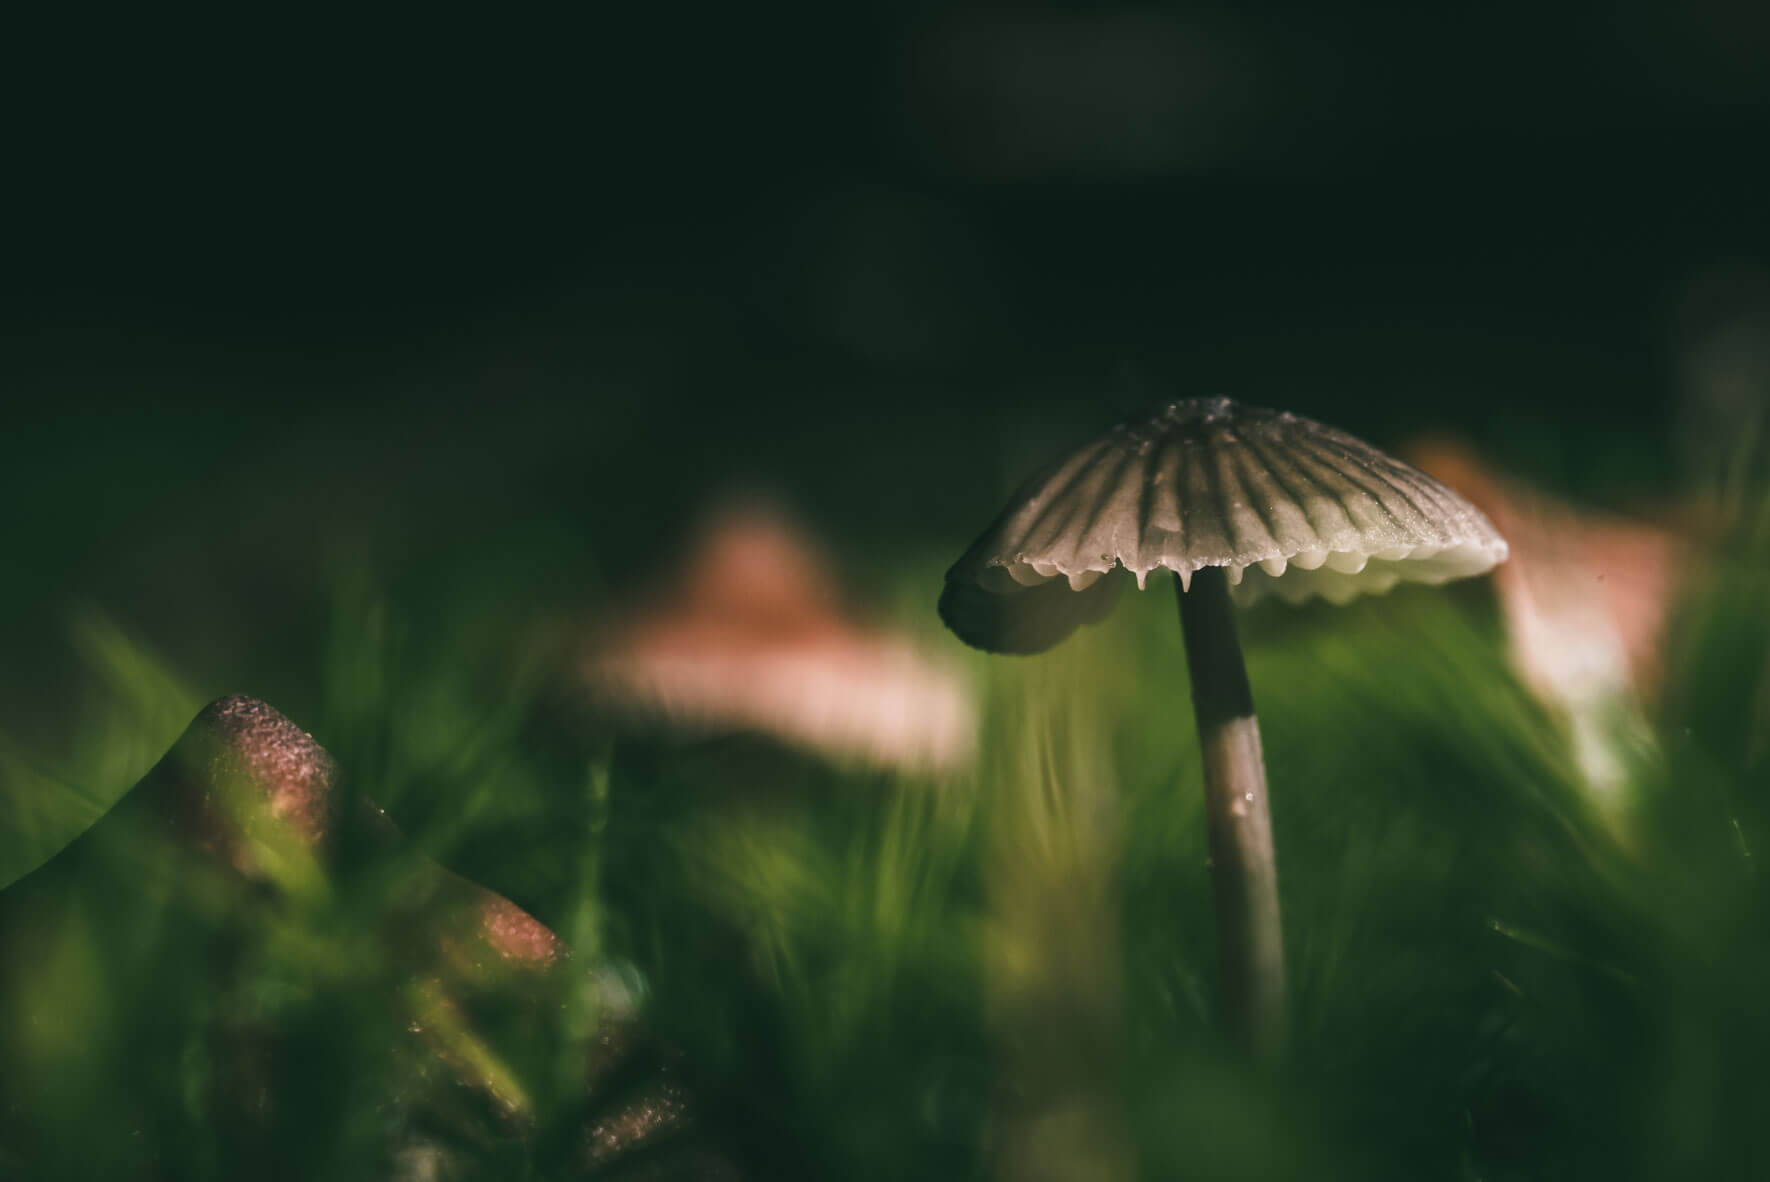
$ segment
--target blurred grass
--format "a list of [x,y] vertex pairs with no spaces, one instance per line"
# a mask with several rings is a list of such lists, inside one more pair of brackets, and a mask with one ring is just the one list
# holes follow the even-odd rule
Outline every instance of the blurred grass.
[[[570,1135],[614,980],[700,1097],[697,1134],[756,1177],[933,1178],[1052,1176],[1421,1179],[1752,1177],[1767,1161],[1757,1120],[1769,1107],[1770,897],[1757,866],[1770,839],[1770,550],[1757,516],[1744,515],[1731,551],[1690,584],[1675,614],[1651,744],[1630,754],[1624,843],[1583,786],[1567,735],[1508,672],[1488,588],[1409,589],[1347,607],[1263,608],[1242,617],[1243,638],[1267,744],[1295,1007],[1293,1054],[1277,1075],[1253,1073],[1215,1033],[1213,924],[1190,703],[1172,593],[1162,581],[1049,658],[1007,661],[959,653],[932,616],[946,545],[858,559],[879,613],[960,662],[979,690],[984,726],[975,767],[931,780],[830,763],[750,735],[679,741],[596,725],[566,686],[575,639],[608,600],[598,555],[536,500],[506,507],[529,524],[399,564],[364,546],[316,575],[325,603],[262,667],[268,697],[337,755],[350,788],[380,801],[407,833],[409,850],[320,899],[222,916],[168,894],[136,903],[160,921],[123,946],[109,917],[81,912],[47,962],[16,966],[49,1022],[29,1030],[7,1070],[42,1087],[0,1126],[4,1176],[224,1177],[268,1151],[286,1176],[383,1176],[392,1146],[448,1145],[472,1177],[573,1177]],[[86,826],[157,758],[209,695],[236,689],[237,664],[175,670],[146,638],[93,609],[74,616],[67,653],[85,667],[86,696],[62,743],[11,733],[0,744],[0,881],[22,874]],[[557,998],[483,997],[455,1016],[391,955],[382,921],[423,855],[510,895],[575,942],[584,974]],[[289,1082],[275,1114],[246,1119],[229,1093],[239,1046],[263,1046]],[[447,1076],[456,1063],[527,1114],[514,1123]],[[456,1040],[452,1052],[414,1047],[403,1032],[414,1011]]]

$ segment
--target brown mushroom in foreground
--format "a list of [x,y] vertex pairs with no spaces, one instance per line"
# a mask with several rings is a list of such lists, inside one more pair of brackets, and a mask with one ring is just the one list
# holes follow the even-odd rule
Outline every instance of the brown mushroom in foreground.
[[1441,483],[1345,433],[1303,417],[1214,398],[1174,401],[1129,418],[1024,484],[998,518],[948,572],[939,606],[942,619],[965,643],[990,652],[1030,654],[1048,649],[1107,612],[1131,577],[1140,589],[1158,568],[1174,572],[1203,762],[1218,929],[1221,1008],[1233,1034],[1262,1057],[1277,1054],[1284,1040],[1285,1000],[1283,942],[1270,815],[1257,719],[1236,634],[1232,598],[1248,603],[1272,593],[1295,603],[1317,595],[1337,604],[1408,581],[1434,584],[1483,573],[1506,557],[1506,543],[1479,511]]
[[[342,817],[337,764],[310,734],[263,701],[237,694],[214,701],[200,712],[166,755],[95,824],[52,858],[0,894],[14,911],[27,899],[79,892],[114,891],[122,897],[142,889],[153,862],[212,870],[238,886],[299,892],[321,886],[333,867],[340,842],[349,833],[381,849],[398,840],[398,832],[374,802],[361,800],[353,816]],[[426,864],[425,891],[406,896],[422,898],[431,931],[446,948],[471,939],[481,957],[524,966],[550,965],[564,950],[552,932],[508,900],[434,864]]]
[[[102,916],[104,937],[150,949],[185,902],[212,911],[249,899],[325,892],[343,862],[400,856],[398,831],[382,811],[364,797],[346,816],[336,762],[314,738],[262,700],[236,695],[209,704],[149,773],[70,846],[0,893],[0,1063],[1,1125],[35,1112],[35,1085],[67,1068],[63,1058],[29,1049],[42,1031],[85,1019],[78,1003],[45,990],[32,974],[62,956],[61,946]],[[546,984],[574,963],[554,932],[511,901],[429,860],[415,856],[402,871],[393,903],[374,916],[374,927],[406,985],[400,992],[415,1040],[407,1051],[443,1068],[448,1094],[465,1093],[489,1102],[496,1136],[526,1135],[533,1116],[521,1087],[486,1046],[467,1005],[493,995],[514,1000],[545,1020],[556,995]],[[642,1081],[638,1096],[619,1095],[588,1109],[578,1160],[604,1164],[679,1133],[692,1119],[692,1104],[667,1063],[661,1072],[630,1015],[610,1015],[597,1032],[601,1053],[584,1088],[595,1102],[600,1079],[619,1065]],[[233,1061],[221,1101],[245,1124],[265,1119],[275,1110],[283,1068],[298,1067],[302,1052],[275,1029],[231,1027]],[[428,1169],[449,1156],[443,1146],[422,1141],[390,1148],[396,1171]],[[193,983],[218,993],[231,989],[232,960],[199,965]],[[712,1151],[693,1145],[659,1154],[663,1163],[715,1160]],[[235,942],[206,935],[177,945],[228,948]],[[249,923],[267,914],[246,906],[238,916]],[[127,969],[133,952],[118,952],[115,960]],[[195,885],[192,900],[170,894]]]

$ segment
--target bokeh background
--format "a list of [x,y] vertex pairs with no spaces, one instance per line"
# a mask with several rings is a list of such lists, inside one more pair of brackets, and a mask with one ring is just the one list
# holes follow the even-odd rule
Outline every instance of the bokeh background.
[[[861,556],[907,541],[960,543],[1019,456],[1003,454],[1044,421],[1059,442],[1153,396],[1218,392],[1297,408],[1390,443],[1426,425],[1463,430],[1531,476],[1567,490],[1643,497],[1670,487],[1689,355],[1719,325],[1769,302],[1760,163],[1770,104],[1770,25],[1753,6],[1717,3],[1521,5],[1464,14],[1292,6],[771,6],[764,11],[627,7],[568,22],[370,20],[238,27],[160,19],[21,37],[13,106],[4,326],[9,514],[7,650],[35,702],[55,694],[45,610],[83,591],[126,613],[177,612],[203,580],[151,590],[127,556],[184,543],[187,572],[229,531],[301,568],[359,512],[399,516],[405,546],[464,530],[513,490],[546,482],[563,527],[622,557],[670,536],[673,515],[725,475],[761,477],[828,516],[828,532]],[[208,629],[217,644],[253,599],[229,593],[234,607]]]
[[[1766,1156],[1746,1117],[1763,1098],[1765,897],[1751,869],[1765,747],[1760,427],[1770,385],[1770,235],[1761,165],[1770,136],[1770,17],[1757,5],[1708,0],[1424,9],[1303,5],[619,5],[559,18],[133,18],[19,29],[7,72],[5,246],[0,262],[1,882],[46,859],[145,772],[210,697],[247,691],[297,719],[430,852],[608,952],[703,1095],[706,1134],[747,1174],[763,1176],[1748,1177]],[[1297,1064],[1276,1081],[1249,1072],[1211,1034],[1209,915],[1183,663],[1166,598],[1121,612],[1090,649],[1005,665],[962,652],[933,616],[942,573],[1029,468],[1149,400],[1209,393],[1302,411],[1394,449],[1426,436],[1459,440],[1495,472],[1575,506],[1682,532],[1709,573],[1661,606],[1674,623],[1623,763],[1631,837],[1588,795],[1577,744],[1511,668],[1492,586],[1247,621],[1255,693],[1266,714],[1302,1008]],[[570,688],[587,637],[665,600],[712,509],[758,497],[788,507],[849,612],[962,673],[982,720],[976,761],[943,779],[719,741],[627,740]],[[372,1169],[365,1133],[301,1109],[331,1169]],[[570,839],[621,828],[592,872]],[[68,1128],[104,1117],[69,1101]]]

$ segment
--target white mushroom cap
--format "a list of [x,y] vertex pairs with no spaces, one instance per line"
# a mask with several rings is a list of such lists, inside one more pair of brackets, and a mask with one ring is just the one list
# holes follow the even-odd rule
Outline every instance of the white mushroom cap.
[[1095,586],[1113,572],[1128,572],[1141,588],[1157,568],[1174,571],[1185,587],[1202,567],[1222,567],[1243,604],[1273,592],[1294,603],[1317,595],[1340,604],[1361,594],[1387,591],[1402,581],[1436,584],[1485,572],[1506,557],[1507,545],[1481,513],[1445,485],[1345,433],[1300,416],[1214,398],[1171,402],[1122,423],[1024,485],[1000,517],[948,573],[942,616],[967,642],[1002,651],[1039,651],[1108,609],[1117,590]]

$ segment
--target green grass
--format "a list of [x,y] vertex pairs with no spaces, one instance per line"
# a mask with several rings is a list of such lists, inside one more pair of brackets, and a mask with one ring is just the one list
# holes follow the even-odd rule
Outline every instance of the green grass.
[[[572,638],[604,602],[592,545],[560,557],[559,530],[544,525],[506,535],[498,552],[397,568],[362,551],[322,573],[323,601],[265,687],[217,684],[230,667],[181,668],[97,610],[75,616],[66,652],[86,668],[84,704],[56,744],[13,733],[0,742],[0,881],[23,873],[85,827],[159,756],[212,691],[260,691],[337,755],[351,789],[380,801],[406,830],[407,848],[309,898],[237,901],[176,869],[117,914],[76,912],[50,960],[14,966],[52,1020],[26,1033],[8,1070],[31,1102],[0,1119],[0,1175],[224,1178],[255,1162],[271,1177],[383,1177],[390,1145],[445,1144],[471,1177],[575,1177],[575,1129],[620,1095],[583,1099],[602,1017],[636,1003],[652,1040],[699,1097],[695,1136],[757,1178],[1181,1177],[1458,1179],[1748,1177],[1770,1168],[1759,1119],[1770,1107],[1770,892],[1758,867],[1770,845],[1770,554],[1754,531],[1680,601],[1649,742],[1630,754],[1625,841],[1582,785],[1563,730],[1510,675],[1487,588],[1413,589],[1347,607],[1263,608],[1243,616],[1243,638],[1267,744],[1294,1002],[1293,1050],[1274,1074],[1253,1071],[1216,1031],[1210,887],[1188,687],[1171,590],[1129,597],[1111,619],[1043,659],[992,659],[957,651],[931,613],[945,552],[912,552],[872,566],[871,603],[966,670],[978,691],[983,726],[974,767],[934,778],[827,762],[750,735],[677,740],[596,721],[568,687]],[[493,981],[452,1011],[389,942],[386,922],[425,855],[511,896],[575,944],[579,971],[540,994]],[[269,1114],[241,1111],[241,1046],[281,1065]]]

